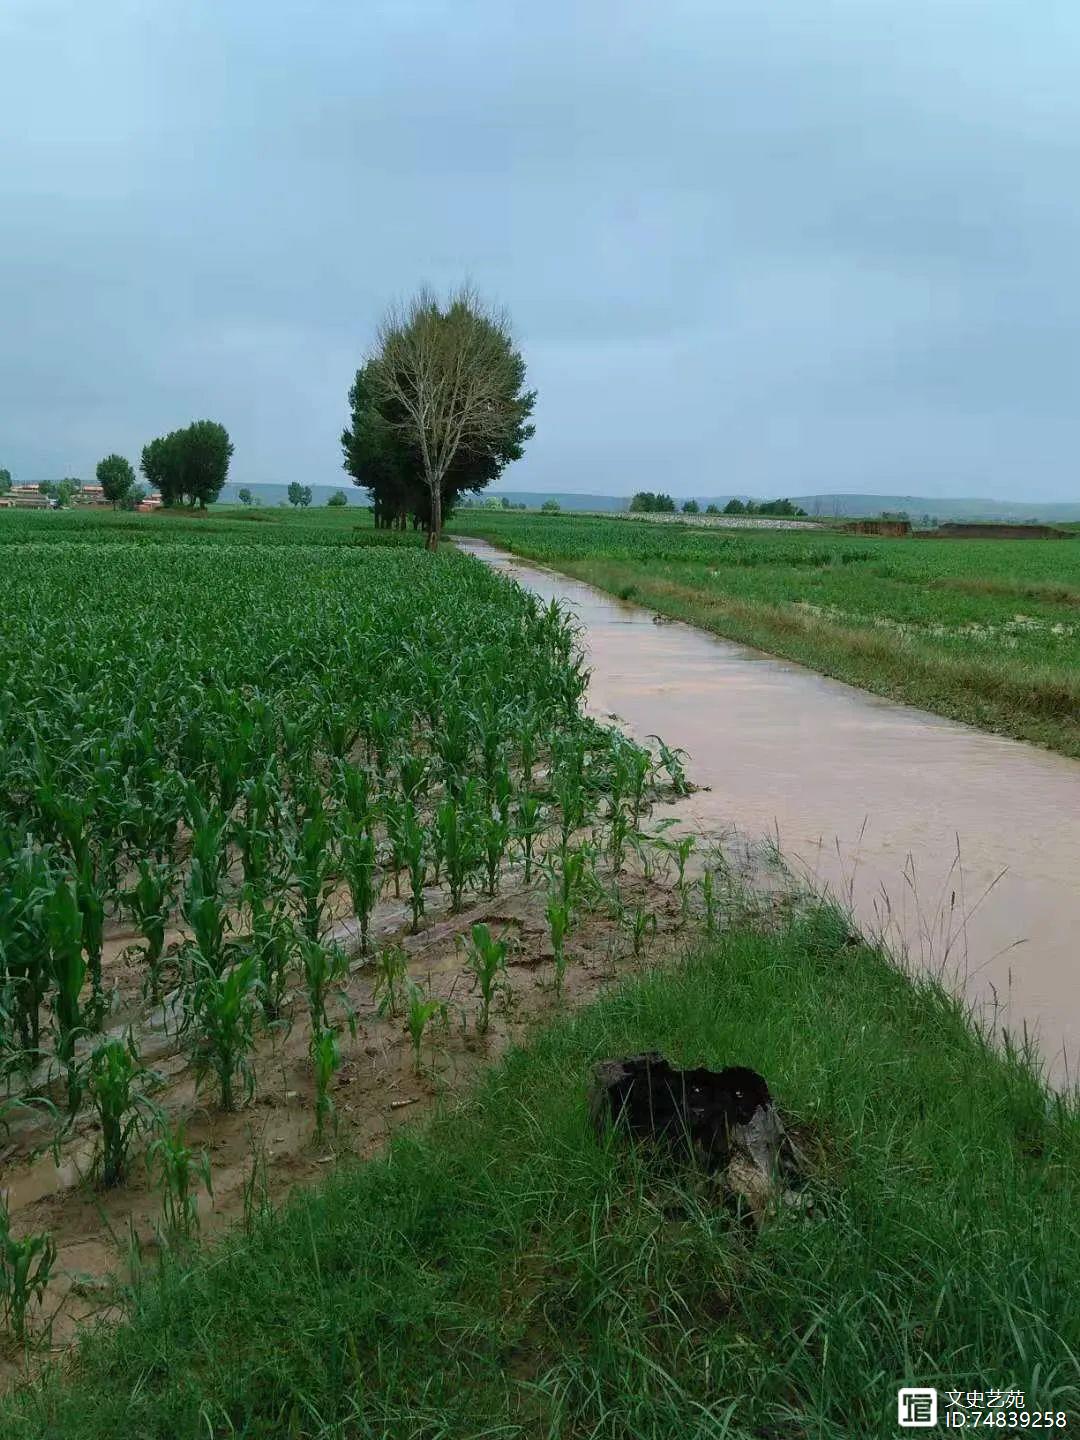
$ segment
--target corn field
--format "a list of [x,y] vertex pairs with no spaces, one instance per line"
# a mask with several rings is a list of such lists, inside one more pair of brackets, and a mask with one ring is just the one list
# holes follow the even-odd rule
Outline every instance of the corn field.
[[431,906],[458,911],[472,895],[495,894],[508,863],[531,873],[545,843],[566,850],[581,827],[636,824],[652,762],[645,752],[583,713],[587,678],[570,619],[461,554],[428,555],[410,546],[237,545],[230,543],[95,544],[66,539],[4,545],[6,592],[0,625],[0,1107],[38,1107],[62,1131],[87,1106],[108,1120],[104,1182],[122,1183],[129,1146],[154,1124],[150,1079],[110,978],[110,936],[133,936],[146,1006],[167,1003],[212,1102],[230,1110],[255,1091],[254,1036],[281,1021],[286,995],[307,995],[320,1130],[331,1112],[328,1085],[352,1024],[336,993],[348,967],[345,948],[380,960],[371,917],[381,897],[398,896],[410,930],[423,928]]

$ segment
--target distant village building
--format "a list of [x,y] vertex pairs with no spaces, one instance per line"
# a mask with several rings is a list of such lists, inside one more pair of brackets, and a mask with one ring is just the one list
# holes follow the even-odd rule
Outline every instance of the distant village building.
[[39,509],[52,509],[54,502],[40,491],[36,485],[20,485],[12,488],[7,494],[0,496],[0,508]]

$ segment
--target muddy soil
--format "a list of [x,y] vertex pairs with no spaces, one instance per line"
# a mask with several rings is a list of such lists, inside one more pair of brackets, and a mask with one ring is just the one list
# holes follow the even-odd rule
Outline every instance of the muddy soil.
[[[142,996],[143,970],[133,952],[134,932],[115,930],[107,937],[104,972],[115,1003],[108,1028],[124,1034],[131,1025],[143,1057],[162,1079],[151,1097],[170,1122],[183,1118],[188,1143],[206,1150],[212,1167],[213,1195],[199,1194],[200,1231],[204,1239],[241,1220],[254,1195],[277,1204],[294,1186],[316,1183],[335,1163],[374,1155],[400,1125],[419,1121],[436,1103],[458,1096],[477,1072],[547,1019],[587,1002],[612,981],[678,953],[682,941],[700,933],[701,900],[692,885],[706,863],[717,877],[718,924],[755,915],[766,923],[796,901],[789,879],[768,849],[749,847],[727,832],[699,842],[680,893],[670,859],[656,851],[646,873],[637,859],[617,877],[600,868],[603,890],[618,893],[623,912],[601,897],[582,910],[566,942],[567,967],[561,996],[555,992],[553,955],[545,913],[547,885],[536,877],[526,886],[520,868],[504,874],[499,895],[477,899],[454,916],[439,891],[428,892],[429,911],[418,934],[409,934],[407,901],[385,898],[373,916],[371,952],[399,943],[407,952],[409,977],[448,1006],[448,1020],[425,1035],[419,1071],[403,1017],[379,1013],[374,962],[359,955],[354,923],[342,912],[334,936],[352,955],[348,982],[337,989],[329,1013],[344,1020],[343,999],[356,1015],[355,1039],[342,1023],[342,1064],[331,1085],[334,1115],[321,1143],[316,1143],[309,1019],[303,992],[291,993],[282,1026],[260,1032],[254,1060],[256,1093],[232,1114],[220,1110],[211,1080],[198,1089],[188,1041],[175,1036],[175,1006],[148,1007]],[[16,1234],[51,1231],[59,1254],[43,1305],[33,1313],[34,1348],[29,1359],[10,1350],[0,1356],[0,1387],[69,1348],[82,1326],[118,1317],[134,1252],[149,1264],[163,1239],[161,1194],[145,1162],[145,1138],[137,1141],[125,1183],[108,1191],[99,1184],[100,1133],[89,1114],[83,1112],[55,1156],[50,1147],[54,1125],[42,1115],[23,1111],[0,1144],[0,1171]],[[477,1028],[478,999],[464,958],[463,941],[477,920],[510,944],[505,984],[484,1035]],[[636,950],[629,918],[638,909],[656,918]],[[679,826],[685,801],[655,809],[650,830],[666,820]]]

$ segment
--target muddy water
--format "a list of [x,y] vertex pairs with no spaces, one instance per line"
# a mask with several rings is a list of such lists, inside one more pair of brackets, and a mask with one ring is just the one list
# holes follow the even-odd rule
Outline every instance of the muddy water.
[[656,624],[650,611],[621,602],[577,581],[515,559],[479,540],[463,540],[460,546],[543,596],[567,601],[582,623],[591,672],[591,707],[618,715],[639,738],[654,732],[689,752],[691,778],[708,789],[693,796],[686,810],[704,832],[730,826],[752,837],[772,833],[791,867],[850,903],[863,928],[947,979],[1013,1033],[1035,1032],[1056,1081],[1075,1080],[1080,1049],[1080,763],[895,703],[676,622]]

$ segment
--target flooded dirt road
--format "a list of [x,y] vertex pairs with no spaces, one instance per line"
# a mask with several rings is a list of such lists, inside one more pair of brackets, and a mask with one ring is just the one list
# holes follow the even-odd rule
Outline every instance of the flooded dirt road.
[[752,838],[771,832],[790,866],[850,903],[862,928],[947,978],[1014,1033],[1035,1032],[1055,1081],[1076,1080],[1080,1049],[1080,762],[898,704],[677,622],[654,623],[651,612],[504,553],[480,540],[462,539],[457,544],[542,596],[564,600],[579,617],[592,673],[590,697],[593,710],[618,715],[639,738],[654,732],[690,753],[690,777],[704,787],[683,806],[689,820],[708,834],[729,826]]

